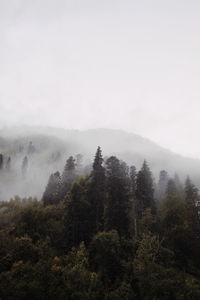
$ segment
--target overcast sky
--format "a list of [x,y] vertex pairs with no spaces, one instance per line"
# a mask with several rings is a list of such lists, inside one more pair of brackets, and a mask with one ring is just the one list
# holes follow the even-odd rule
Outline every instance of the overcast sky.
[[103,127],[124,129],[147,137],[165,147],[182,154],[200,158],[200,17],[200,0],[59,0],[0,0],[0,126],[9,126],[26,124],[81,129]]

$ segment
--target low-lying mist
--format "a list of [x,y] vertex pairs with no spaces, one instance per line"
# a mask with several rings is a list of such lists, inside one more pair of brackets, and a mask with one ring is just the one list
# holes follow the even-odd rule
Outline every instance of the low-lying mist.
[[33,128],[20,128],[2,129],[0,132],[0,152],[2,155],[2,161],[0,167],[0,200],[6,201],[17,195],[21,197],[36,197],[40,199],[43,193],[49,177],[53,173],[57,171],[62,173],[66,160],[72,154],[76,160],[81,158],[81,162],[82,173],[89,172],[97,146],[101,146],[105,160],[109,155],[115,155],[126,162],[130,165],[135,165],[138,170],[145,159],[148,163],[155,179],[157,181],[160,170],[165,169],[171,177],[176,171],[183,181],[188,174],[196,185],[200,187],[199,177],[200,171],[200,161],[189,158],[186,158],[162,148],[149,140],[136,135],[117,130],[103,129],[98,129],[83,131],[58,129],[52,128]]

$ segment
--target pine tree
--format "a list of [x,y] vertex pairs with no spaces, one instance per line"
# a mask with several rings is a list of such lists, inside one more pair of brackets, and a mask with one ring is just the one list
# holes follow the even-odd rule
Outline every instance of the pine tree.
[[131,209],[130,227],[131,234],[137,236],[137,226],[136,209],[136,181],[137,177],[136,168],[135,166],[131,166],[130,169],[130,175],[129,173],[130,181],[130,191]]
[[120,165],[120,161],[114,156],[112,156],[106,160],[106,167],[107,185],[106,183],[107,200],[105,208],[105,231],[109,231],[114,229],[117,230],[120,236],[129,234],[130,216],[131,205],[130,202],[130,198],[128,181],[124,173],[124,166]]
[[53,205],[58,204],[59,200],[59,192],[61,181],[60,173],[58,172],[55,173],[50,175],[48,183],[42,198],[43,203],[45,206],[49,205]]
[[137,175],[136,168],[135,166],[131,166],[130,169],[130,184],[131,192],[134,198],[135,198],[136,190],[136,183]]
[[74,160],[73,156],[70,156],[67,160],[65,165],[63,173],[61,177],[61,185],[60,189],[59,194],[60,199],[62,199],[66,196],[67,192],[69,192],[72,185],[76,177],[75,166],[76,168],[75,162],[75,158]]
[[148,165],[146,161],[145,160],[141,169],[138,173],[137,179],[136,200],[136,209],[138,217],[138,218],[142,218],[142,214],[147,208],[151,208],[151,212],[155,212],[154,192],[152,175]]
[[78,182],[75,182],[72,186],[71,191],[67,194],[65,206],[66,206],[65,223],[65,228],[67,243],[67,248],[69,249],[74,246],[78,246],[83,240],[87,245],[90,240],[89,218],[88,217],[90,213],[90,205],[87,198],[88,179],[82,179]]
[[93,235],[98,232],[98,231],[103,229],[103,216],[104,212],[105,190],[105,170],[103,166],[103,161],[102,152],[100,147],[98,147],[96,153],[93,164],[93,169],[90,176],[91,181],[88,193],[91,205],[91,231]]
[[198,194],[198,190],[191,181],[189,177],[187,177],[185,184],[185,198],[189,220],[192,227],[193,232],[200,237],[200,221],[198,212],[197,203],[199,197]]

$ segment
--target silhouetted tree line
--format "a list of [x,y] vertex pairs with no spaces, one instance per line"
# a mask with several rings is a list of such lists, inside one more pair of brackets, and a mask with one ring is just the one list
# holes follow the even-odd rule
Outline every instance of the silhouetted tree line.
[[151,171],[146,160],[138,172],[134,166],[129,166],[123,161],[114,156],[109,157],[104,161],[100,147],[98,147],[90,174],[80,176],[81,160],[70,156],[67,161],[62,174],[56,172],[51,175],[41,201],[32,198],[26,199],[15,198],[7,202],[0,203],[0,299],[86,299],[127,300],[131,299],[145,300],[178,299],[200,299],[200,238],[199,197],[198,191],[189,178],[182,184],[177,174],[171,179],[165,170],[160,171],[159,183],[155,184]]

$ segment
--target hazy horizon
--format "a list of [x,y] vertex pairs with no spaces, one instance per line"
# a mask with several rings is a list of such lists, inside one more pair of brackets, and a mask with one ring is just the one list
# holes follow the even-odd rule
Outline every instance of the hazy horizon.
[[200,158],[200,145],[198,138],[200,123],[199,115],[200,105],[199,73],[200,63],[199,55],[200,5],[199,1],[169,1],[162,3],[158,0],[148,1],[115,0],[103,1],[81,0],[69,1],[49,1],[11,0],[0,2],[0,96],[1,114],[0,127],[9,126],[49,126],[59,128],[82,130],[96,128],[119,129],[146,137],[163,147],[187,156]]

